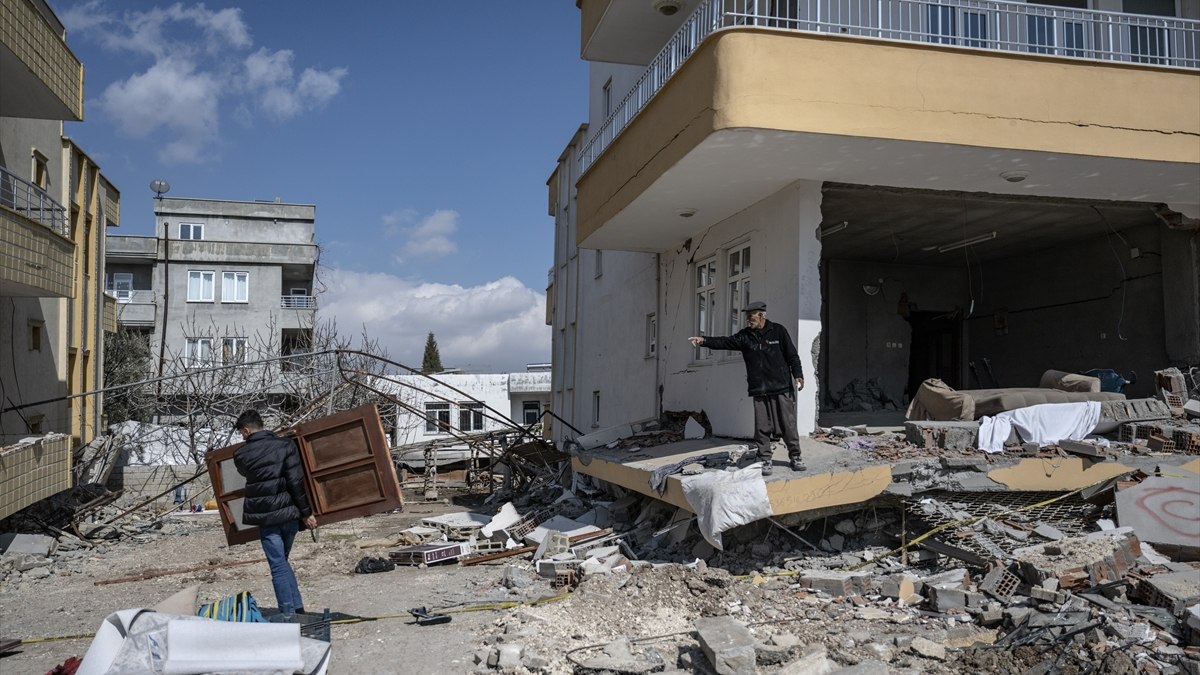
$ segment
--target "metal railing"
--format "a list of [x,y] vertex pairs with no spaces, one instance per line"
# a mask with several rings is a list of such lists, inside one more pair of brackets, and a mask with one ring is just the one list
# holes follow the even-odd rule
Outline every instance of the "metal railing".
[[316,309],[316,300],[315,296],[299,295],[283,295],[281,298],[281,308],[296,309]]
[[105,289],[106,293],[114,298],[118,303],[127,304],[155,304],[155,295],[153,290],[144,290],[114,289],[110,287]]
[[27,218],[43,225],[64,238],[69,238],[69,230],[65,208],[38,186],[14,175],[0,165],[0,206],[8,208]]
[[582,149],[579,158],[581,173],[587,170],[710,34],[726,28],[753,27],[925,43],[941,46],[1046,55],[1081,60],[1131,63],[1200,70],[1200,21],[1171,17],[1148,16],[989,0],[703,0],[646,68],[641,77]]

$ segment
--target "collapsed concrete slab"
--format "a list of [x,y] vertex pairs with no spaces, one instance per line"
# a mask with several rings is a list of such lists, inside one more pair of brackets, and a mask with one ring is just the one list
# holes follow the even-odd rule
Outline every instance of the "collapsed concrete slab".
[[1179,559],[1193,560],[1200,559],[1200,482],[1196,477],[1175,477],[1151,476],[1137,485],[1120,490],[1116,493],[1116,513],[1120,525],[1132,527],[1142,540],[1152,543],[1161,551]]

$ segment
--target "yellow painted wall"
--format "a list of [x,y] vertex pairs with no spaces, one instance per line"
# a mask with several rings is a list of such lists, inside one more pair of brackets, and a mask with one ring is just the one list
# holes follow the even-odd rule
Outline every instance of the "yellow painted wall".
[[918,43],[891,42],[735,28],[717,33],[708,39],[579,181],[579,241],[621,210],[683,156],[716,130],[752,128],[1166,162],[1200,163],[1200,72],[1128,64],[1081,62],[1036,55],[954,49]]

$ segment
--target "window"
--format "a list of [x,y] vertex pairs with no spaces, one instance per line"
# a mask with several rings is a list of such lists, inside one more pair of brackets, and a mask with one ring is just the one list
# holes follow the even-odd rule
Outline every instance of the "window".
[[32,171],[33,183],[43,190],[47,190],[49,186],[49,181],[48,158],[42,153],[36,149],[32,149]]
[[728,259],[728,279],[726,300],[730,318],[728,335],[732,335],[741,329],[743,323],[741,315],[742,310],[749,303],[750,287],[751,249],[748,244],[730,251]]
[[450,405],[447,403],[425,403],[426,420],[425,433],[435,433],[448,431],[450,427]]
[[44,433],[43,429],[44,425],[44,415],[40,414],[35,414],[33,415],[29,415],[26,419],[29,434],[40,434]]
[[132,300],[133,273],[111,273],[108,291],[109,290],[119,302],[127,303]]
[[602,256],[604,251],[597,250],[595,253],[595,262],[594,277],[597,278],[601,277],[603,273],[603,260]]
[[600,391],[596,391],[593,391],[592,404],[592,427],[600,427]]
[[247,343],[247,339],[240,337],[228,337],[222,339],[222,363],[228,365],[240,363],[244,363],[246,359]]
[[179,239],[184,240],[203,240],[203,224],[197,223],[179,223]]
[[213,342],[212,338],[186,338],[186,345],[185,356],[187,368],[198,368],[213,366]]
[[646,318],[646,356],[655,356],[657,347],[657,319],[655,313],[649,313]]
[[42,347],[42,339],[44,322],[40,320],[28,320],[29,338],[29,351],[41,351]]
[[484,423],[483,404],[476,402],[459,403],[459,429],[464,432],[473,431],[482,431],[484,427]]
[[[696,335],[701,336],[713,335],[716,321],[716,257],[697,263],[695,270],[695,307],[696,311],[695,320]],[[708,358],[710,351],[702,347],[697,347],[694,355],[696,359]]]
[[214,296],[214,281],[215,273],[212,271],[188,271],[188,292],[187,301],[192,302],[213,302]]
[[610,77],[602,88],[602,95],[601,97],[603,109],[603,119],[606,121],[612,112],[612,80]]
[[541,414],[541,404],[537,401],[525,401],[522,405],[522,414],[523,424],[527,426],[535,424],[539,421]]
[[222,279],[222,303],[244,303],[248,302],[248,272],[223,272]]

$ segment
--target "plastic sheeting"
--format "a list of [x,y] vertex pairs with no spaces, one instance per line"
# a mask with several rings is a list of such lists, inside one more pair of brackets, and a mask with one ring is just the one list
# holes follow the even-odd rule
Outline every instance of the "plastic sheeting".
[[[217,621],[200,617],[162,613],[144,609],[126,609],[111,614],[102,622],[77,671],[77,675],[102,675],[130,673],[175,674],[213,672],[280,673],[288,674],[299,672],[308,675],[323,675],[328,665],[330,648],[328,643],[299,636],[299,624],[252,624]],[[269,653],[275,653],[282,660],[266,660]],[[188,655],[202,654],[202,660],[193,659]],[[248,653],[254,662],[244,659]]]
[[723,550],[721,533],[737,526],[765,518],[773,515],[765,484],[761,472],[761,463],[755,463],[745,468],[735,471],[712,471],[682,477],[681,482],[684,496],[693,512],[697,514],[697,525],[703,537],[718,550]]

